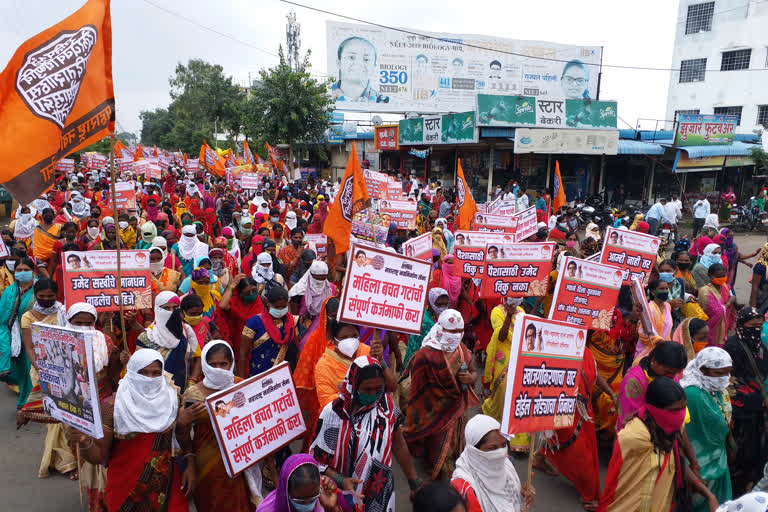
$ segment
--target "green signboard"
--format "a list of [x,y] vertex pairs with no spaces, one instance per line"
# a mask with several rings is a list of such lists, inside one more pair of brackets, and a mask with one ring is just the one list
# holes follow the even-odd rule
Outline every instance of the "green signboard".
[[443,115],[442,126],[441,142],[446,144],[459,143],[472,143],[476,141],[475,111],[462,113]]
[[535,97],[523,96],[487,95],[482,94],[478,94],[477,98],[478,108],[478,126],[535,126],[536,122]]
[[617,103],[612,101],[598,101],[574,99],[566,99],[566,126],[569,128],[617,128]]
[[399,145],[428,145],[472,143],[477,142],[477,133],[475,119],[475,111],[455,114],[439,115],[403,120],[399,121]]
[[412,119],[406,119],[399,121],[399,134],[398,136],[400,145],[419,145],[423,144],[424,133],[423,124],[423,118],[414,118]]
[[736,116],[714,115],[697,115],[679,114],[677,128],[674,143],[677,146],[713,145],[729,145],[733,143],[736,124],[738,119]]

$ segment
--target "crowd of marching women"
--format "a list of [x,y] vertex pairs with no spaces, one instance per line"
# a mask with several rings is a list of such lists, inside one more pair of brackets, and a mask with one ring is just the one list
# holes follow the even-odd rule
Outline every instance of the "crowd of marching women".
[[[401,181],[403,197],[417,204],[416,229],[407,231],[390,224],[385,249],[401,253],[405,241],[429,233],[432,238],[432,269],[420,335],[375,330],[336,320],[349,254],[307,240],[324,231],[332,202],[342,195],[339,183],[263,178],[258,189],[245,191],[203,172],[194,177],[172,166],[159,179],[145,180],[123,173],[119,180],[136,190],[136,204],[114,212],[108,173],[85,170],[62,175],[44,196],[19,208],[2,236],[9,252],[0,269],[0,376],[18,395],[17,423],[47,422],[39,477],[58,471],[81,483],[92,511],[138,510],[179,512],[194,504],[198,511],[392,511],[395,507],[394,458],[406,476],[414,510],[489,512],[523,510],[536,501],[531,481],[521,481],[509,457],[537,445],[525,434],[503,437],[501,426],[514,323],[518,313],[548,316],[561,261],[567,256],[585,259],[599,252],[606,232],[593,223],[581,231],[566,209],[543,219],[552,206],[546,193],[533,202],[542,218],[530,241],[556,241],[550,285],[539,297],[502,300],[479,298],[480,280],[460,276],[454,247],[459,205],[452,191],[414,179]],[[570,480],[586,510],[766,510],[765,489],[768,329],[764,318],[768,305],[768,246],[753,256],[740,254],[731,233],[709,218],[695,242],[658,255],[646,288],[648,304],[637,304],[628,286],[622,286],[609,328],[589,331],[578,384],[579,397],[573,425],[547,433],[543,447],[531,455],[535,469]],[[284,448],[230,479],[204,403],[208,396],[287,361],[308,430],[300,442]],[[91,331],[104,436],[98,440],[50,419],[42,402],[31,326],[35,322]],[[64,306],[63,253],[119,249],[149,251],[153,307],[103,313],[84,301]],[[733,288],[737,265],[755,256],[751,296],[747,305],[739,306]],[[610,465],[601,486],[597,439],[615,439]],[[526,194],[514,184],[498,192],[528,206]],[[618,229],[648,232],[649,226],[641,217]],[[642,327],[641,314],[648,314],[654,333]]]

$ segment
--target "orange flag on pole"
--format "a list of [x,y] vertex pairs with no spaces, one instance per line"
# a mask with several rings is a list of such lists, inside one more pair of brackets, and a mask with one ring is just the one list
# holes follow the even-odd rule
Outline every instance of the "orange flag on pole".
[[370,206],[370,200],[354,142],[340,187],[331,206],[324,225],[323,233],[334,242],[336,254],[340,254],[349,250],[351,231],[351,225],[354,214]]
[[556,164],[555,171],[553,187],[553,214],[558,215],[560,208],[566,204],[566,200],[563,187],[559,164],[559,161],[556,160]]
[[113,150],[117,158],[129,158],[134,159],[134,155],[128,147],[127,147],[118,139],[115,144]]
[[223,162],[219,157],[216,151],[209,146],[205,140],[201,147],[199,158],[200,163],[211,172],[220,177],[224,176],[225,172],[225,167]]
[[474,216],[478,210],[476,203],[471,194],[471,190],[467,184],[459,158],[457,165],[457,183],[456,183],[458,211],[458,222],[459,230],[469,230]]
[[0,155],[4,156],[0,170],[0,182],[20,204],[28,204],[53,184],[56,165],[60,159],[101,139],[114,132],[115,108],[112,75],[112,44],[109,0],[89,0],[83,7],[62,21],[25,41],[16,51],[0,75]]

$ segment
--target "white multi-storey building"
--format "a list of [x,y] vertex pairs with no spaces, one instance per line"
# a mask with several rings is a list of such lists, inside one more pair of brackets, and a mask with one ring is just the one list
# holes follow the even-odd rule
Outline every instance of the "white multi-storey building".
[[671,73],[666,114],[666,120],[676,120],[678,114],[722,114],[738,116],[737,133],[750,133],[756,125],[768,126],[768,0],[680,0],[678,12],[672,68],[680,70]]

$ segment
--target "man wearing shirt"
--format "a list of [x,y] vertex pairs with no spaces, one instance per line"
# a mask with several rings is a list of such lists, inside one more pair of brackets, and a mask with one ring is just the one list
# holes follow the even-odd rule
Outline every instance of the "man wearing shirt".
[[662,220],[672,223],[672,222],[668,217],[665,210],[665,206],[667,202],[666,198],[663,198],[653,205],[647,213],[645,217],[646,222],[649,224],[650,228],[649,233],[653,235],[657,235],[659,222]]
[[704,224],[706,219],[710,213],[710,204],[706,198],[704,198],[697,201],[693,206],[694,221],[693,224],[693,232],[692,239],[696,238],[698,232],[700,231]]
[[674,230],[677,222],[682,218],[681,204],[676,195],[672,195],[672,200],[667,202],[665,206],[665,210],[667,217],[670,221]]

